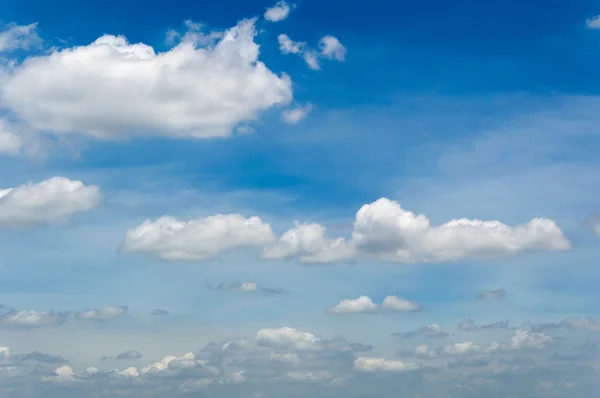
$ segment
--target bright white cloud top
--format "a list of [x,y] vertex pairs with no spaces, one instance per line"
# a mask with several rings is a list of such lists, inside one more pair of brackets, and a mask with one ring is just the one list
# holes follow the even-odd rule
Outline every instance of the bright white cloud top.
[[271,226],[258,217],[246,218],[238,214],[220,215],[185,222],[166,216],[154,221],[146,221],[138,227],[127,232],[122,251],[149,252],[161,258],[176,260],[201,260],[215,257],[223,251],[240,247],[262,247],[262,259],[296,259],[304,263],[335,263],[359,256],[372,256],[385,260],[403,263],[448,262],[470,259],[496,258],[515,254],[528,250],[561,251],[569,250],[572,246],[559,227],[550,219],[536,218],[523,225],[512,227],[497,221],[485,221],[462,218],[453,220],[438,226],[432,226],[426,215],[418,215],[403,209],[398,202],[383,198],[369,204],[362,206],[356,215],[351,239],[328,237],[324,226],[314,223],[297,223],[276,241]]
[[61,177],[54,177],[38,183],[30,183],[9,189],[0,189],[0,228],[20,227],[66,221],[70,217],[78,213],[89,211],[100,203],[100,189],[92,185],[86,185],[80,181],[76,181]]
[[225,32],[220,40],[202,47],[185,36],[180,44],[170,50],[158,53],[151,47],[142,43],[129,43],[124,36],[104,35],[89,45],[55,50],[50,53],[29,58],[9,72],[0,90],[3,106],[16,114],[29,126],[38,131],[58,135],[82,135],[99,139],[117,140],[135,136],[164,136],[174,138],[196,138],[229,137],[237,125],[257,119],[260,113],[273,107],[286,105],[292,98],[291,80],[286,74],[277,75],[258,59],[260,46],[253,41],[257,33],[254,19],[246,19]]
[[268,21],[273,22],[277,22],[285,20],[289,15],[291,8],[286,2],[287,1],[281,0],[283,1],[278,1],[275,5],[267,9],[264,14],[264,18]]
[[336,315],[346,315],[362,313],[389,312],[413,312],[422,310],[422,305],[416,302],[411,301],[395,296],[387,296],[383,301],[381,305],[374,303],[370,297],[366,296],[361,296],[355,299],[344,299],[338,304],[326,310],[328,313]]

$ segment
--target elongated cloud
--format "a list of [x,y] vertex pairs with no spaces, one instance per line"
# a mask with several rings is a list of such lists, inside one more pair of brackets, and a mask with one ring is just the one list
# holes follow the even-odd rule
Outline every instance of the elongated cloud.
[[63,312],[57,312],[51,311],[47,312],[43,312],[32,310],[13,310],[0,315],[0,327],[31,328],[35,328],[51,326],[59,326],[66,322],[67,318],[67,314]]
[[125,315],[128,310],[127,306],[107,306],[97,309],[93,309],[82,311],[76,314],[77,318],[82,320],[103,321],[107,320],[121,317]]
[[[305,264],[327,264],[343,262],[361,256],[375,257],[384,260],[401,263],[451,262],[468,259],[485,259],[502,257],[530,250],[560,251],[569,250],[571,245],[558,226],[550,219],[536,218],[523,225],[512,227],[497,221],[487,221],[464,219],[456,219],[438,226],[432,226],[426,215],[417,215],[402,208],[398,202],[383,198],[363,206],[356,214],[353,231],[350,239],[343,237],[329,237],[324,226],[316,223],[297,223],[277,239],[274,235],[270,226],[257,217],[246,218],[237,214],[221,215],[186,221],[179,221],[173,217],[165,216],[155,221],[148,221],[127,232],[122,251],[150,252],[161,258],[176,260],[202,260],[214,257],[225,250],[246,247],[262,248],[261,258],[271,260],[295,259]],[[390,308],[401,304],[390,302],[381,306]]]
[[387,296],[383,301],[381,305],[376,304],[367,296],[361,296],[355,299],[347,299],[343,300],[338,304],[326,310],[326,312],[336,315],[345,315],[361,313],[369,313],[389,311],[396,312],[412,312],[421,310],[422,308],[421,304],[395,296]]
[[51,53],[29,58],[9,71],[0,90],[1,106],[11,111],[34,130],[55,135],[79,135],[109,140],[118,140],[134,136],[164,136],[174,138],[229,137],[237,125],[255,120],[262,111],[289,103],[292,98],[291,81],[287,75],[277,75],[259,60],[259,45],[254,42],[256,31],[254,18],[242,21],[222,34],[208,37],[221,37],[206,43],[199,43],[195,35],[184,35],[180,44],[165,52],[157,52],[152,47],[142,43],[131,43],[123,36],[104,35],[88,45],[53,50]]
[[86,185],[80,181],[73,181],[63,177],[55,177],[38,183],[31,183],[13,188],[0,189],[0,228],[19,227],[65,221],[74,214],[89,211],[98,205],[100,201],[100,191],[98,187]]
[[502,289],[497,289],[499,290],[488,290],[481,293],[477,296],[478,301],[479,300],[488,300],[501,299],[505,298],[507,294],[506,290]]

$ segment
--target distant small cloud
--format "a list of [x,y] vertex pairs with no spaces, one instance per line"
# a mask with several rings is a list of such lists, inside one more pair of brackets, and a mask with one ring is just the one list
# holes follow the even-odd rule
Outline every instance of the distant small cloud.
[[429,324],[427,325],[415,330],[407,332],[403,332],[393,333],[393,335],[401,338],[406,339],[414,337],[419,337],[421,336],[431,338],[444,338],[449,336],[449,334],[442,331],[440,325],[436,324]]
[[596,15],[598,16],[595,16],[586,20],[586,27],[589,29],[600,29],[600,15]]
[[480,326],[476,325],[472,319],[466,319],[461,322],[457,325],[457,330],[462,331],[486,330],[497,329],[503,329],[508,330],[515,328],[511,327],[509,321],[501,321],[489,324],[482,325]]
[[121,317],[125,315],[128,310],[127,306],[106,306],[99,309],[92,309],[83,311],[76,314],[77,319],[86,320],[102,321]]
[[276,288],[271,288],[262,286],[255,282],[235,282],[233,283],[221,283],[215,287],[208,285],[208,289],[223,290],[237,292],[254,293],[277,294],[284,294],[288,292],[284,289]]
[[328,59],[331,59],[339,61],[344,61],[347,50],[340,42],[335,36],[327,35],[320,39],[319,45],[320,49],[321,57]]
[[299,105],[289,109],[283,110],[281,114],[281,118],[285,123],[294,125],[299,123],[303,119],[311,112],[313,107],[310,103],[303,106]]
[[600,332],[600,318],[586,317],[571,317],[557,323],[549,323],[533,325],[531,327],[532,330],[538,332],[556,329],[577,329],[586,330],[594,332]]
[[501,299],[506,298],[507,294],[506,290],[502,289],[497,289],[499,290],[488,290],[481,293],[477,296],[477,300],[488,300]]
[[143,355],[137,351],[133,350],[129,350],[122,353],[116,356],[117,361],[118,360],[133,360],[140,359],[144,356]]
[[151,315],[156,316],[164,316],[169,315],[169,311],[162,309],[157,309],[159,308],[152,310]]
[[15,356],[18,361],[33,361],[37,362],[50,364],[63,363],[68,363],[69,361],[61,356],[55,355],[35,351],[27,354],[19,354]]
[[272,22],[277,22],[285,20],[289,15],[291,8],[286,2],[282,0],[283,1],[278,1],[275,5],[271,7],[266,9],[264,16],[265,20]]
[[374,303],[370,297],[366,296],[361,296],[355,299],[347,299],[343,300],[338,304],[327,309],[326,312],[336,315],[345,315],[361,313],[371,313],[388,311],[393,312],[411,312],[420,311],[422,308],[421,304],[395,296],[387,296],[383,301],[381,305]]

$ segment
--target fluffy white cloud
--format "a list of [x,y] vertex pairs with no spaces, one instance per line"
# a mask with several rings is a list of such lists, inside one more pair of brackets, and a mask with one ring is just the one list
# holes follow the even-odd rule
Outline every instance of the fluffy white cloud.
[[60,383],[61,382],[71,382],[76,380],[74,370],[69,366],[65,365],[54,370],[54,375],[52,376],[43,377],[42,380],[48,382]]
[[571,244],[565,237],[559,227],[551,220],[543,218],[532,219],[529,223],[515,227],[511,227],[498,221],[485,221],[462,218],[453,220],[439,226],[431,226],[428,218],[424,215],[417,215],[402,208],[399,203],[383,198],[364,206],[357,212],[352,241],[358,249],[366,253],[371,253],[383,259],[400,262],[430,262],[455,261],[470,258],[482,258],[502,256],[516,253],[526,250],[567,250],[571,248]]
[[355,251],[347,244],[344,238],[331,239],[327,237],[325,227],[319,224],[311,223],[305,223],[301,224],[296,222],[294,227],[285,232],[277,242],[265,248],[262,254],[262,258],[267,259],[286,259],[297,258],[304,263],[333,263],[345,260],[353,256]]
[[327,308],[327,312],[338,315],[360,313],[370,312],[374,312],[378,310],[379,306],[372,301],[368,296],[361,296],[356,299],[344,299],[338,304],[328,309]]
[[287,18],[290,12],[290,6],[283,0],[279,1],[273,6],[267,9],[264,14],[264,18],[268,21],[272,22],[276,22],[281,21]]
[[503,346],[504,349],[512,350],[529,349],[541,349],[555,342],[553,338],[544,334],[536,332],[526,330],[522,329],[518,329],[512,337]]
[[0,327],[9,327],[32,328],[47,326],[57,326],[63,324],[67,319],[67,314],[63,312],[55,312],[51,311],[47,312],[42,312],[31,310],[13,310],[0,315]]
[[468,342],[463,342],[450,344],[443,348],[442,353],[448,355],[452,355],[459,356],[464,355],[481,354],[485,354],[490,353],[496,351],[501,347],[498,343],[494,342],[489,346],[484,346],[475,344],[471,341],[466,341]]
[[105,320],[117,318],[124,316],[128,310],[127,306],[106,306],[99,309],[93,309],[82,311],[76,314],[77,319],[88,320],[103,321]]
[[302,106],[299,105],[293,108],[282,110],[281,117],[283,121],[289,124],[297,124],[303,119],[310,113],[312,109],[312,105],[308,102],[306,105]]
[[402,372],[414,370],[421,368],[418,364],[396,360],[391,360],[382,358],[360,357],[354,361],[354,369],[363,372]]
[[3,52],[19,49],[29,50],[39,45],[43,42],[38,35],[37,30],[37,23],[26,25],[17,25],[13,23],[6,26],[4,30],[0,32],[0,53]]
[[4,120],[0,119],[0,154],[9,155],[16,155],[20,153],[22,145],[22,142],[20,136],[9,130],[9,127]]
[[416,347],[415,346],[414,352],[414,356],[418,358],[427,359],[432,359],[438,356],[436,351],[431,349],[428,345],[423,344]]
[[370,313],[378,311],[390,311],[407,312],[418,311],[422,309],[422,307],[419,303],[410,301],[394,296],[387,296],[381,305],[376,304],[367,296],[361,296],[356,299],[347,299],[343,300],[338,304],[328,309],[327,312],[338,315],[343,315],[361,313]]
[[600,15],[596,15],[598,16],[595,16],[586,20],[586,27],[589,29],[600,29]]
[[270,226],[257,217],[246,218],[238,214],[218,214],[213,216],[183,222],[171,217],[161,217],[155,221],[147,220],[136,228],[127,231],[125,241],[121,247],[121,251],[150,253],[160,258],[174,260],[203,260],[211,258],[226,250],[243,247],[262,247],[274,241],[275,237]]
[[[325,226],[314,223],[297,223],[277,240],[274,236],[270,226],[257,217],[245,218],[239,215],[218,215],[185,222],[166,216],[154,221],[146,221],[141,225],[127,232],[125,241],[120,250],[129,251],[148,252],[165,259],[182,260],[201,260],[213,257],[225,250],[241,247],[262,247],[262,259],[298,259],[301,263],[322,264],[341,262],[362,255],[400,263],[447,262],[476,258],[482,259],[500,257],[514,254],[527,250],[542,250],[557,251],[570,249],[571,245],[557,225],[550,219],[536,218],[524,225],[512,227],[497,221],[485,221],[464,219],[456,219],[439,226],[431,226],[428,217],[402,209],[399,203],[383,198],[372,203],[362,206],[356,215],[351,239],[327,237]],[[396,302],[390,297],[382,308],[397,309],[410,303]]]
[[86,185],[80,181],[73,181],[63,177],[54,177],[39,183],[30,183],[13,188],[0,189],[0,228],[29,226],[39,224],[64,221],[74,214],[91,210],[100,203],[100,191],[98,187]]
[[56,50],[48,54],[32,57],[8,72],[0,91],[3,106],[11,110],[33,129],[58,135],[79,134],[104,139],[121,139],[135,135],[202,138],[230,136],[237,125],[256,119],[261,112],[276,106],[288,104],[292,98],[291,81],[287,75],[278,76],[258,59],[260,46],[253,41],[256,35],[255,19],[241,21],[234,27],[226,31],[216,43],[200,47],[196,39],[183,40],[178,46],[159,54],[151,47],[141,43],[131,44],[122,36],[105,35],[88,45]]
[[344,61],[347,50],[340,42],[335,36],[327,35],[320,39],[319,44],[320,49],[320,53],[323,58],[331,59],[339,61]]
[[311,333],[303,332],[291,327],[283,327],[278,329],[270,329],[270,328],[259,330],[257,333],[255,341],[259,346],[288,349],[300,351],[309,350],[322,350],[321,339]]

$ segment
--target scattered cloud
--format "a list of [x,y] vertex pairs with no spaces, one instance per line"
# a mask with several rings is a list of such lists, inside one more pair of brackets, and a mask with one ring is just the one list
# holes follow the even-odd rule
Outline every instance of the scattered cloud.
[[91,185],[86,185],[80,181],[75,181],[62,177],[54,177],[38,183],[30,183],[13,188],[0,189],[0,228],[21,227],[58,222],[63,222],[75,214],[91,210],[100,203],[100,191],[98,187]]
[[354,363],[354,367],[357,371],[366,372],[402,372],[415,370],[420,368],[419,364],[405,362],[401,361],[381,358],[363,357],[358,357]]
[[394,336],[402,337],[400,338],[405,339],[416,337],[441,338],[445,338],[449,336],[449,334],[442,331],[441,326],[437,324],[429,324],[417,329],[412,331],[406,332],[401,332],[393,333]]
[[600,15],[596,15],[598,16],[595,16],[586,20],[586,27],[589,29],[600,29]]
[[567,329],[580,329],[589,331],[594,332],[600,332],[600,319],[591,317],[570,317],[558,323],[550,323],[533,325],[531,330],[540,331],[550,330],[562,328]]
[[17,361],[31,361],[48,364],[66,363],[70,362],[61,356],[55,355],[35,351],[27,354],[19,354],[15,356]]
[[28,25],[19,25],[12,23],[1,27],[0,36],[0,53],[9,51],[22,49],[25,50],[30,50],[34,49],[42,44],[42,41],[38,34],[37,23],[33,23]]
[[312,109],[312,105],[308,102],[306,105],[302,106],[299,105],[293,108],[283,110],[281,114],[282,120],[288,124],[294,125],[299,123],[303,119],[310,113]]
[[157,309],[159,308],[152,310],[151,315],[156,316],[164,316],[169,315],[169,311],[162,309]]
[[291,8],[286,2],[282,0],[277,2],[273,7],[267,8],[264,14],[264,19],[271,22],[278,22],[286,19],[290,12]]
[[319,44],[321,57],[328,59],[331,59],[339,61],[344,61],[347,50],[340,42],[335,36],[327,35],[320,39]]
[[394,296],[387,296],[381,305],[376,304],[367,296],[361,296],[355,299],[347,299],[343,300],[338,304],[326,310],[327,313],[338,315],[344,315],[360,313],[370,313],[387,311],[408,312],[420,311],[422,307],[419,303],[410,301]]
[[224,33],[216,43],[202,47],[190,39],[165,52],[158,53],[151,47],[142,43],[130,44],[124,36],[104,35],[88,45],[54,50],[47,54],[27,58],[25,62],[8,71],[0,91],[3,106],[16,115],[34,130],[61,136],[80,135],[108,140],[120,140],[137,136],[164,136],[174,138],[205,138],[230,136],[237,125],[255,120],[262,111],[289,103],[292,99],[291,79],[286,75],[277,75],[258,59],[260,46],[254,42],[256,31],[254,19],[246,19]]
[[42,312],[31,310],[11,310],[0,315],[0,327],[27,328],[36,328],[50,326],[59,326],[66,322],[67,318],[67,313],[63,312],[56,312],[52,311],[46,312]]
[[137,351],[133,350],[128,350],[116,356],[117,361],[118,360],[135,360],[140,359],[144,356],[143,355]]
[[502,289],[497,289],[499,290],[488,290],[481,293],[477,296],[477,300],[486,300],[501,299],[505,298],[507,294],[506,290]]
[[99,321],[103,321],[116,318],[120,318],[126,314],[128,310],[127,306],[106,306],[99,309],[91,309],[79,312],[75,315],[77,319],[84,320]]
[[216,42],[224,37],[225,32],[216,30],[205,33],[205,25],[188,19],[183,22],[186,29],[183,33],[174,29],[169,29],[166,34],[165,41],[167,45],[172,46],[181,43],[191,43],[197,46],[203,47],[206,46],[214,46]]
[[[236,282],[234,283],[221,283],[213,289],[219,290],[223,290],[236,292],[253,293],[276,294],[284,294],[288,292],[284,289],[276,288],[271,288],[262,286],[255,282]],[[213,288],[213,287],[209,285],[209,288]]]

